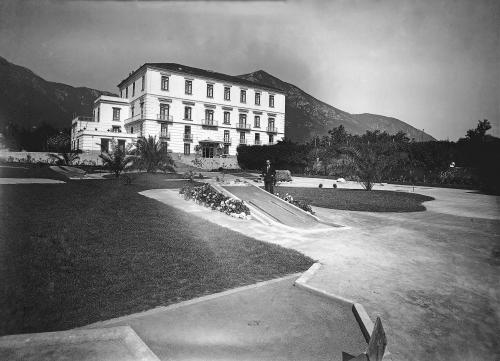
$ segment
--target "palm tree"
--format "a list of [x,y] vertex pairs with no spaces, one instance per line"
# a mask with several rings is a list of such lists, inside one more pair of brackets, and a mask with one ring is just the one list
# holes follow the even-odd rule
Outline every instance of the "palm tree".
[[49,156],[51,158],[55,161],[57,165],[62,165],[69,166],[73,164],[73,162],[74,162],[80,158],[78,154],[76,153],[72,153],[64,152],[59,154],[55,153],[50,153]]
[[130,154],[131,145],[129,144],[127,148],[125,148],[119,145],[114,141],[112,141],[111,146],[111,150],[102,152],[99,156],[103,160],[103,165],[110,169],[114,173],[116,178],[118,178],[121,172],[128,168],[132,166],[137,156]]
[[378,131],[369,131],[361,137],[354,136],[355,144],[340,148],[341,153],[346,155],[348,160],[350,161],[354,169],[355,173],[363,187],[368,191],[372,189],[374,183],[380,181],[386,173],[389,168],[393,165],[396,159],[396,153],[397,145],[393,142],[388,140],[389,135]]
[[139,168],[145,168],[148,173],[152,173],[159,169],[164,172],[171,171],[175,171],[175,164],[169,153],[167,151],[167,144],[159,140],[152,136],[147,137],[149,138],[141,137],[137,140],[136,147],[136,152],[138,159],[138,164]]

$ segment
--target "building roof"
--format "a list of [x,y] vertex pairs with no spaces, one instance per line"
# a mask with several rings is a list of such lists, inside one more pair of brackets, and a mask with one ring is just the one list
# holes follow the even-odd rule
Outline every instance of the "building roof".
[[168,71],[177,72],[189,75],[207,78],[217,80],[224,82],[239,84],[250,87],[267,89],[283,93],[283,90],[275,87],[239,78],[239,77],[229,75],[208,70],[201,69],[175,63],[145,63],[118,84],[118,88],[131,77],[135,75],[137,72],[145,67],[150,67]]

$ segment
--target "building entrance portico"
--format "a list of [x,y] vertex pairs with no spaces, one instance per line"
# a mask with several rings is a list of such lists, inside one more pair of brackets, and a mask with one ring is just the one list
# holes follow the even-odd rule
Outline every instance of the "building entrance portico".
[[218,141],[208,140],[199,141],[201,149],[201,154],[203,158],[213,158],[217,155],[219,155],[219,150],[221,142]]

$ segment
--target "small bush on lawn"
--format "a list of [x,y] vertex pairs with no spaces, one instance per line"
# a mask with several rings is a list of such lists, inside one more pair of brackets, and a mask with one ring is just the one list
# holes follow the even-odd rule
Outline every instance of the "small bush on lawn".
[[288,192],[284,196],[277,193],[275,195],[288,202],[309,213],[314,214],[314,212],[309,204],[299,200],[295,200]]
[[288,170],[276,170],[276,181],[279,182],[290,182],[292,181],[291,172]]
[[195,180],[194,179],[195,174],[194,173],[192,170],[188,170],[190,171],[186,171],[183,175],[183,178],[188,179],[191,181]]
[[186,200],[192,199],[199,203],[211,208],[213,210],[217,210],[236,218],[249,219],[250,217],[250,211],[243,201],[236,200],[228,197],[218,192],[208,184],[206,182],[204,185],[195,187],[187,186],[180,189],[180,194],[183,195]]

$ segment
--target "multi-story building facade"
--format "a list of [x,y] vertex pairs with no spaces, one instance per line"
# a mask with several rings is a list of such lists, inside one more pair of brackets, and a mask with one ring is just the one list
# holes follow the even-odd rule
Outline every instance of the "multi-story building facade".
[[73,119],[72,144],[73,149],[92,150],[105,150],[111,139],[126,144],[132,142],[140,136],[155,136],[168,144],[168,149],[173,152],[188,155],[198,150],[203,157],[211,158],[219,154],[235,155],[238,145],[262,145],[273,144],[284,138],[285,114],[285,96],[282,90],[223,74],[171,63],[146,63],[127,77],[119,85],[120,97],[102,96],[95,101],[93,118],[85,119],[81,117]]

